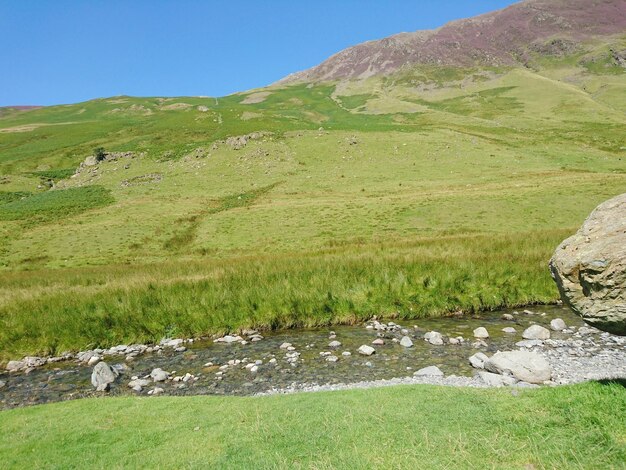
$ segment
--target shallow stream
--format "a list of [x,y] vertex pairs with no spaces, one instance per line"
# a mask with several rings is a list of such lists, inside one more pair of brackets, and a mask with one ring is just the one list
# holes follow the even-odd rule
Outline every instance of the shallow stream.
[[[418,369],[436,364],[446,375],[472,376],[474,372],[467,358],[479,350],[474,347],[473,329],[482,326],[488,330],[490,337],[486,340],[487,346],[480,349],[488,354],[501,350],[517,349],[515,343],[521,340],[524,329],[534,323],[548,327],[553,318],[562,318],[568,326],[584,326],[583,321],[565,307],[553,306],[529,307],[532,314],[524,313],[524,309],[512,309],[488,312],[473,316],[429,319],[395,322],[405,328],[413,342],[413,347],[403,347],[397,341],[405,335],[400,330],[380,332],[361,325],[313,329],[287,330],[275,332],[262,332],[264,340],[243,345],[238,343],[224,344],[207,340],[186,344],[187,350],[179,353],[168,347],[156,353],[143,354],[128,362],[123,355],[106,357],[105,361],[122,372],[112,385],[108,395],[147,395],[155,386],[162,389],[162,395],[249,395],[289,387],[295,384],[329,384],[350,383],[411,376]],[[92,368],[76,361],[66,361],[37,368],[27,373],[0,373],[0,381],[6,383],[0,390],[0,409],[99,395],[90,383]],[[134,391],[127,386],[132,376],[145,377],[155,368],[160,368],[176,376],[190,374],[195,377],[186,382],[170,380],[147,386],[140,392]],[[464,343],[435,346],[423,340],[423,335],[429,331],[437,331],[448,337],[464,337]],[[375,346],[376,353],[370,356],[360,355],[356,350],[362,345],[369,345],[380,336],[386,344]],[[287,351],[279,347],[286,342],[291,343],[300,355],[294,365],[288,362],[286,357]],[[263,361],[256,372],[246,369],[245,362]],[[235,360],[242,360],[240,364],[228,366],[219,376],[219,367]],[[322,352],[330,352],[339,359],[335,362],[329,362]],[[518,331],[514,334],[501,332],[504,327],[513,327]],[[332,340],[341,342],[341,346],[334,349],[328,346]],[[552,332],[552,339],[565,338],[564,333]],[[514,321],[501,319],[504,313],[513,314]],[[334,339],[330,337],[332,331],[337,335]]]

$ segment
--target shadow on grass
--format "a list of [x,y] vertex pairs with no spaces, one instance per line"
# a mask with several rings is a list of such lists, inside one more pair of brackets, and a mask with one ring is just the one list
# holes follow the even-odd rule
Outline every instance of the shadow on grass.
[[603,385],[619,385],[623,387],[624,388],[626,388],[626,378],[614,378],[610,379],[605,379],[594,381],[597,383]]

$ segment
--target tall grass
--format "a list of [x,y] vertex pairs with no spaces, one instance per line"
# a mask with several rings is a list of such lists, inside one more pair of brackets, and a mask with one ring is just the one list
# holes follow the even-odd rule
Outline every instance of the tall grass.
[[58,353],[64,350],[136,342],[156,341],[165,335],[188,336],[231,331],[246,327],[281,328],[355,323],[379,314],[389,318],[412,319],[461,311],[465,312],[556,300],[557,293],[545,265],[553,248],[567,234],[557,231],[493,236],[463,236],[435,239],[399,241],[372,245],[345,246],[304,254],[284,254],[202,262],[174,262],[144,267],[110,267],[27,273],[4,273],[0,279],[5,286],[0,303],[0,354],[5,358],[27,353]]

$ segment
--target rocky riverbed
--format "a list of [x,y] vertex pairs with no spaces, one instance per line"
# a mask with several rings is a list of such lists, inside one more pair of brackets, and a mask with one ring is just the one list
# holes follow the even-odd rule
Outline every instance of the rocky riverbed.
[[626,378],[626,337],[618,337],[587,326],[566,307],[545,306],[535,308],[489,312],[469,317],[397,322],[372,321],[365,325],[261,333],[250,331],[211,340],[166,339],[159,345],[122,345],[106,350],[93,350],[57,358],[29,358],[10,364],[13,371],[0,373],[0,408],[6,408],[100,395],[249,395],[421,383],[457,386],[487,387],[496,386],[530,387],[565,384],[597,379]]

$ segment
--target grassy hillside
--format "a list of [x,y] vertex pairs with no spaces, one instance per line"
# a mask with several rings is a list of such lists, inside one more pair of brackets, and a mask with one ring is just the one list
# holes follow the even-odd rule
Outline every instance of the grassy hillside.
[[[275,327],[357,321],[373,314],[407,317],[554,300],[558,297],[545,267],[553,248],[578,226],[598,203],[626,190],[626,73],[609,62],[589,68],[581,60],[547,60],[540,70],[419,68],[388,77],[355,82],[275,87],[224,97],[137,98],[119,97],[0,115],[0,357],[122,342],[155,340],[168,333],[191,335],[249,326]],[[73,172],[99,146],[110,152],[134,153]],[[225,138],[262,131],[237,150]]]
[[626,403],[622,385],[591,383],[583,385],[526,391],[459,389],[429,386],[419,386],[255,398],[181,397],[90,399],[0,412],[3,438],[0,442],[0,457],[4,468],[313,468],[370,468],[378,466],[390,468],[565,468],[588,469],[622,468],[626,457]]

